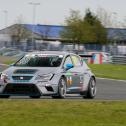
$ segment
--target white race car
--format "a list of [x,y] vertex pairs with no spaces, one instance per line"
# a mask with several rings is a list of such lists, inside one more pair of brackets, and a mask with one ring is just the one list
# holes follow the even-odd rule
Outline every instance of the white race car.
[[82,60],[80,56],[73,53],[66,52],[52,51],[45,51],[41,52],[34,52],[27,54],[18,61],[8,68],[1,73],[0,82],[0,97],[6,98],[13,95],[19,96],[26,95],[24,96],[29,96],[32,98],[40,98],[40,96],[45,95],[49,95],[53,97],[51,98],[65,98],[66,94],[79,94],[84,98],[89,98],[91,99],[95,97],[96,93],[96,80],[94,75],[89,68],[86,63]]

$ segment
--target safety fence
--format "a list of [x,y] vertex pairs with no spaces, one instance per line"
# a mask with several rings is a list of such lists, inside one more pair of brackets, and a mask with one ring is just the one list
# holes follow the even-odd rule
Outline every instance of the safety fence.
[[112,63],[115,64],[122,64],[126,65],[126,56],[122,56],[114,55],[116,56],[112,56]]

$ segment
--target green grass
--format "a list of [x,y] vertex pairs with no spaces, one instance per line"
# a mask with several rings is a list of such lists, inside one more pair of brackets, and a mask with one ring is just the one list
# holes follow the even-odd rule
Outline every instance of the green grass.
[[0,126],[126,126],[126,101],[122,102],[114,101],[115,102],[105,101],[96,101],[74,100],[76,101],[70,100],[49,100],[45,99],[39,100],[17,100],[11,99],[13,100],[0,100]]
[[107,64],[100,64],[102,65],[96,64],[88,64],[88,65],[92,70],[97,77],[102,77],[106,78],[119,79],[126,80],[126,65],[121,65]]
[[13,60],[8,60],[3,62],[4,64],[9,65],[13,64],[15,61],[16,60],[11,59]]
[[0,56],[0,63],[9,65],[15,62],[17,60],[14,58],[10,57]]

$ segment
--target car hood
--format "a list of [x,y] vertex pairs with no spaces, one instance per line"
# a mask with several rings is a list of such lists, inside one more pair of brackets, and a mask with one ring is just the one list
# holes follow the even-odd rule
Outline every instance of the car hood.
[[2,73],[4,73],[11,76],[11,75],[16,74],[24,74],[22,75],[29,74],[33,74],[31,75],[35,74],[33,75],[39,74],[40,75],[52,73],[56,73],[58,69],[57,67],[17,67],[14,66],[10,67],[3,71]]

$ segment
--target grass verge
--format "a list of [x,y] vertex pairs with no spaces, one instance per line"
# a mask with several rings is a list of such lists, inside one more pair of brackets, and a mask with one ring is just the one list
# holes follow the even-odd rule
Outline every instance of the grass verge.
[[0,56],[0,63],[9,65],[15,62],[17,60],[15,58],[3,56]]
[[96,64],[88,64],[88,65],[92,70],[97,77],[102,77],[106,78],[117,79],[126,80],[126,65],[121,65],[107,64],[100,64],[102,65]]
[[0,100],[0,126],[125,126],[126,124],[126,116],[125,118],[126,112],[126,102],[124,101],[119,102],[117,101],[112,102],[108,101],[96,101],[74,100],[76,101],[70,100],[42,100],[15,100],[11,99],[13,100]]

